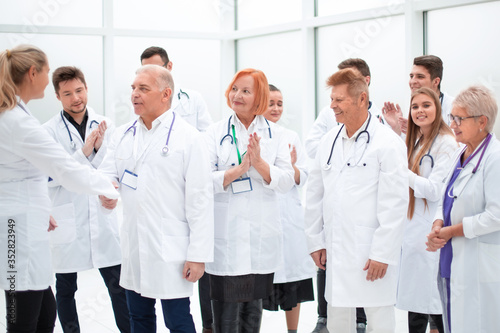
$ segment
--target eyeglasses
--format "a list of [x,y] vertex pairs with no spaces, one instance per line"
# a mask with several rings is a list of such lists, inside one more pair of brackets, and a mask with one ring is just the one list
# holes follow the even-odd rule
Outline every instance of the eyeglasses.
[[466,119],[473,118],[481,117],[483,115],[471,116],[463,117],[455,116],[451,114],[449,114],[449,116],[450,124],[453,120],[455,122],[457,126],[460,126],[462,121],[462,120]]

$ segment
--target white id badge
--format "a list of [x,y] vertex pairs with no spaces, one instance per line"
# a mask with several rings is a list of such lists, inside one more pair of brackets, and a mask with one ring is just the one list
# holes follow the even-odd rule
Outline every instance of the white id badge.
[[245,192],[252,191],[252,187],[251,180],[248,176],[247,178],[238,179],[232,182],[231,185],[232,190],[233,194],[237,194]]
[[137,189],[137,183],[138,175],[128,170],[125,170],[120,181],[120,183],[131,188],[135,190]]

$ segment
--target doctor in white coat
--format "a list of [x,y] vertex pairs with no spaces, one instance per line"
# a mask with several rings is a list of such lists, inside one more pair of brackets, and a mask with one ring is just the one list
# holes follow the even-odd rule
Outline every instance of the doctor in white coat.
[[259,332],[262,313],[262,299],[268,297],[272,290],[273,274],[279,267],[282,261],[282,251],[278,192],[284,193],[290,190],[294,183],[293,172],[288,145],[282,132],[273,123],[266,120],[262,115],[267,110],[269,101],[269,88],[267,79],[262,71],[254,69],[244,69],[235,74],[225,93],[227,103],[235,113],[212,125],[206,132],[207,137],[215,196],[215,241],[214,262],[206,265],[210,280],[214,327],[216,333],[247,332]]
[[275,271],[274,278],[273,293],[263,303],[265,310],[278,311],[280,307],[285,313],[288,332],[297,332],[301,303],[314,300],[313,282],[312,278],[315,274],[315,265],[308,252],[304,225],[304,213],[299,188],[305,185],[308,175],[308,159],[297,133],[276,123],[280,120],[284,109],[282,92],[270,83],[270,99],[269,106],[264,116],[267,120],[273,122],[282,132],[290,148],[290,153],[294,174],[295,185],[286,194],[279,193],[281,221],[283,254],[283,263],[279,270]]
[[331,106],[338,122],[344,124],[333,129],[323,138],[309,175],[305,219],[309,250],[317,266],[324,269],[327,262],[327,278],[325,296],[328,303],[328,316],[327,327],[330,332],[356,332],[356,307],[364,307],[370,332],[395,332],[394,304],[396,300],[396,294],[399,256],[408,201],[408,181],[405,145],[391,130],[377,121],[368,111],[368,87],[363,76],[351,69],[343,69],[332,75],[326,82],[331,88]]
[[[451,111],[453,98],[446,93],[441,91],[441,87],[443,72],[443,65],[442,61],[439,57],[432,55],[425,55],[414,58],[413,66],[410,75],[409,86],[412,93],[418,89],[424,87],[432,89],[439,96],[442,112],[442,118],[447,125],[450,125],[449,115]],[[408,119],[404,118],[400,106],[391,102],[385,102],[382,111],[387,123],[393,130],[404,138],[407,131]]]
[[442,308],[436,278],[438,273],[439,253],[427,252],[424,243],[431,227],[438,206],[440,202],[443,180],[449,170],[451,157],[459,147],[452,132],[441,117],[441,107],[439,98],[433,90],[424,87],[416,90],[412,95],[410,106],[410,115],[408,119],[408,129],[407,142],[410,194],[410,199],[403,241],[396,307],[402,310],[408,311],[408,327],[410,333],[425,333],[430,314],[439,331],[443,333]]
[[[49,183],[49,192],[52,202],[51,214],[59,226],[51,235],[51,248],[54,272],[56,273],[56,296],[58,315],[64,332],[68,332],[79,328],[79,323],[75,299],[75,293],[77,289],[77,273],[93,268],[98,268],[111,298],[116,324],[121,332],[130,332],[130,323],[126,301],[125,290],[119,286],[121,255],[118,228],[117,213],[102,210],[98,197],[75,193],[67,190],[56,181],[52,179]],[[68,66],[58,67],[53,73],[52,80],[57,96],[64,108],[43,125],[53,138],[63,146],[66,151],[82,164],[97,169],[105,156],[109,139],[113,129],[110,120],[98,114],[87,105],[87,87],[84,75],[79,68]]]
[[204,274],[205,262],[213,261],[213,189],[207,150],[201,134],[170,109],[170,105],[174,83],[171,75],[165,68],[154,65],[147,65],[138,69],[132,88],[132,101],[138,119],[116,129],[106,156],[99,169],[119,180],[124,210],[124,219],[121,231],[122,265],[120,284],[126,290],[133,332],[156,332],[155,298],[161,299],[165,324],[171,332],[196,332],[191,314],[189,298],[192,294],[193,284]]
[[438,208],[432,230],[428,237],[428,249],[434,251],[440,248],[440,273],[439,284],[443,305],[446,332],[460,333],[471,332],[498,332],[498,315],[500,311],[500,188],[500,143],[491,132],[497,115],[497,105],[492,91],[482,86],[472,86],[461,92],[454,101],[451,116],[451,127],[455,134],[458,142],[464,143],[466,147],[458,152],[453,160],[450,172],[445,181],[442,204]]
[[46,55],[35,46],[23,45],[0,53],[0,132],[0,224],[0,241],[5,247],[4,260],[0,260],[0,269],[3,277],[0,281],[0,288],[5,290],[7,309],[6,323],[7,331],[39,332],[53,332],[56,314],[55,301],[50,286],[53,281],[48,229],[51,203],[48,193],[47,180],[49,176],[73,192],[93,194],[103,194],[111,198],[117,198],[118,194],[109,180],[87,166],[80,164],[68,155],[61,146],[54,141],[31,113],[26,105],[32,99],[42,98],[49,81],[49,67]]

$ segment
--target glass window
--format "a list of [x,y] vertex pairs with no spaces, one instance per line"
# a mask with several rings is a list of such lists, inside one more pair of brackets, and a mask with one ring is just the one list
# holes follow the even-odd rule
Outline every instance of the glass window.
[[130,101],[131,85],[134,79],[136,69],[141,66],[140,57],[143,51],[149,46],[159,46],[164,48],[173,64],[172,73],[176,86],[198,91],[203,96],[213,120],[217,121],[223,95],[220,91],[220,42],[212,40],[194,40],[117,37],[114,43],[114,91],[115,119],[118,124],[122,124],[130,120],[133,115],[133,109]]
[[135,0],[121,0],[115,2],[113,7],[114,13],[114,24],[115,28],[132,29],[160,30],[183,31],[219,31],[220,15],[224,14],[224,7],[219,6],[219,1],[193,0],[188,1],[170,0],[156,1],[158,0],[143,0],[139,2]]
[[[500,101],[500,62],[500,45],[491,39],[495,31],[500,31],[500,22],[497,17],[500,10],[500,2],[495,2],[458,7],[432,11],[428,12],[428,53],[438,56],[443,60],[444,71],[441,89],[454,97],[462,90],[473,84],[483,84],[494,91],[497,101]],[[500,121],[496,120],[495,134],[500,135]]]
[[39,27],[49,26],[94,27],[102,27],[102,0],[71,1],[69,0],[26,0],[20,1],[0,0],[0,23],[5,24],[24,25],[24,33],[36,33]]
[[397,10],[401,10],[405,0],[353,0],[349,1],[337,0],[317,0],[317,8],[318,16],[325,16],[338,14],[383,7],[379,12],[375,11],[374,16],[395,14]]
[[408,112],[410,92],[408,85],[408,75],[405,64],[405,25],[403,16],[392,16],[381,19],[369,20],[319,28],[317,32],[317,98],[318,111],[330,103],[330,90],[326,88],[326,79],[338,70],[337,65],[342,61],[349,58],[360,58],[366,61],[370,68],[371,74],[370,99],[376,107],[382,108],[385,101],[391,101],[399,103],[402,107],[404,113]]
[[238,60],[237,58],[238,69],[251,68],[261,69],[265,74],[269,83],[274,85],[283,92],[284,103],[284,111],[281,119],[280,124],[302,135],[302,130],[301,90],[300,79],[301,75],[302,53],[300,40],[301,36],[300,32],[290,32],[262,37],[239,40],[237,44],[237,48]]
[[[103,78],[102,49],[102,38],[93,36],[48,35],[25,35],[30,44],[36,45],[46,53],[48,58],[50,69],[50,77],[55,69],[61,66],[75,66],[81,69],[85,76],[88,88],[88,105],[94,109],[98,114],[106,114],[103,111]],[[30,101],[28,105],[33,114],[43,123],[49,119],[58,112],[62,110],[61,103],[56,99],[54,88],[51,81],[45,90],[45,98]],[[10,34],[0,33],[0,45],[4,45],[10,48],[14,47],[11,41],[16,39],[15,34]]]
[[265,0],[253,0],[249,1],[233,0],[219,0],[223,3],[232,3],[233,1],[237,1],[237,25],[238,29],[246,29],[279,24],[301,20],[302,6],[302,0],[275,0],[271,1]]

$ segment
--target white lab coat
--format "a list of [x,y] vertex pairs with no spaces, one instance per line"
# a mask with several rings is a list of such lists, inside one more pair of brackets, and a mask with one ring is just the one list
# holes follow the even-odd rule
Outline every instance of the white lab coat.
[[206,269],[210,274],[222,276],[232,276],[252,274],[268,274],[276,271],[282,262],[282,251],[278,192],[284,193],[290,190],[294,184],[293,173],[288,145],[282,131],[272,122],[267,123],[263,116],[256,116],[247,131],[233,112],[230,125],[235,124],[237,142],[241,155],[247,149],[249,134],[256,132],[260,139],[261,156],[270,166],[271,183],[267,184],[255,168],[251,167],[247,174],[251,179],[253,190],[248,192],[233,194],[231,185],[223,187],[224,172],[238,163],[237,153],[235,144],[231,144],[227,136],[221,145],[222,138],[228,133],[228,117],[210,126],[206,133],[215,194],[214,198],[215,214],[215,243],[214,262],[207,264]]
[[172,105],[171,109],[176,112],[176,114],[180,116],[191,125],[198,129],[199,131],[204,132],[213,122],[208,110],[206,103],[200,93],[190,89],[176,88],[172,100]]
[[443,94],[442,104],[441,102],[442,112],[442,117],[446,124],[450,125],[449,115],[451,114],[452,108],[453,107],[452,103],[454,99],[455,98],[451,96],[444,92],[440,92]]
[[[329,170],[325,170],[333,142],[341,127],[336,127],[326,134],[320,143],[317,155],[309,174],[305,216],[309,253],[326,248],[327,255],[326,286],[325,297],[329,305],[336,307],[373,307],[395,305],[399,261],[402,238],[408,203],[408,181],[405,145],[392,130],[372,119],[368,127],[370,141],[367,145],[365,133],[358,142],[353,144],[345,159],[342,132],[339,136],[335,145]],[[385,277],[373,282],[365,280],[367,272],[362,270],[369,258],[389,265]],[[366,126],[366,121],[357,133],[361,132]]]
[[[498,175],[500,168],[500,142],[493,136],[476,173],[471,174],[478,162],[481,154],[477,154],[463,169],[454,184],[453,194],[456,196],[451,213],[451,221],[452,225],[462,222],[465,237],[452,237],[453,257],[451,267],[450,287],[451,291],[451,328],[453,333],[472,332],[498,332],[498,316],[500,309],[500,179]],[[436,219],[443,219],[442,206],[439,206],[436,215]],[[460,154],[456,154],[450,169],[452,171],[458,160]],[[451,171],[444,183],[444,191],[453,172]],[[443,196],[448,195],[445,190]]]
[[[458,149],[458,145],[453,135],[438,135],[430,150],[430,154],[434,160],[434,165],[432,169],[430,157],[424,157],[420,168],[420,176],[416,176],[414,185],[415,207],[413,218],[406,221],[402,248],[396,307],[403,310],[426,314],[442,314],[442,306],[436,281],[439,265],[439,252],[427,252],[425,243],[432,226],[437,207],[441,199],[443,180],[449,171],[451,159],[454,153]],[[424,203],[423,198],[427,200],[427,208]]]
[[120,191],[122,196],[124,221],[121,230],[122,263],[120,285],[126,289],[135,291],[145,297],[165,299],[183,298],[192,295],[193,284],[182,277],[183,268],[186,261],[199,262],[213,261],[213,191],[206,145],[200,133],[177,115],[172,129],[168,145],[169,149],[168,155],[164,156],[160,153],[166,143],[173,116],[171,108],[155,120],[153,126],[157,124],[149,140],[141,147],[135,141],[142,135],[139,131],[148,131],[138,119],[136,136],[131,128],[133,121],[116,129],[106,156],[99,169],[116,179],[121,179],[126,169],[138,175],[136,190],[120,183]]
[[[309,132],[307,137],[305,141],[305,145],[306,151],[308,155],[311,159],[315,158],[318,147],[320,141],[327,132],[338,125],[335,118],[333,110],[329,106],[325,106],[320,112]],[[369,112],[378,119],[378,121],[385,123],[382,114],[381,110],[377,107],[371,103],[371,107],[369,108]]]
[[[51,138],[47,132],[31,114],[24,103],[20,102],[26,112],[19,106],[0,113],[0,219],[0,241],[4,248],[5,257],[0,262],[0,271],[4,278],[0,279],[0,288],[7,290],[11,289],[11,284],[5,277],[15,275],[14,289],[18,291],[29,290],[42,290],[49,287],[53,279],[48,228],[51,203],[48,195],[47,180],[49,176],[61,183],[68,189],[75,192],[86,192],[90,194],[103,194],[111,198],[117,198],[118,194],[109,180],[90,168],[77,162],[66,153],[62,147]],[[8,253],[7,244],[15,245],[15,253]],[[6,222],[10,219],[14,221],[15,227],[10,228]],[[8,262],[7,255],[16,254],[12,262]],[[15,234],[15,243],[13,239],[12,234]],[[6,273],[13,270],[17,273]]]
[[[67,190],[56,181],[49,181],[49,193],[52,203],[51,215],[57,220],[58,226],[50,235],[53,268],[56,273],[64,273],[77,272],[93,268],[110,267],[121,263],[121,254],[119,241],[117,216],[114,211],[110,212],[103,209],[97,196],[91,196],[84,194],[78,194]],[[76,145],[76,150],[71,147],[68,132],[59,112],[43,125],[54,139],[62,145],[64,149],[80,163],[96,169],[103,160],[113,128],[111,121],[103,116],[99,115],[88,106],[88,116],[86,137],[99,126],[93,121],[100,123],[105,120],[108,126],[103,144],[97,153],[93,152],[87,159],[81,149],[85,143],[76,129],[66,118],[65,120],[72,137]]]
[[285,193],[278,193],[280,206],[283,252],[283,264],[279,270],[274,273],[274,283],[284,283],[304,280],[315,276],[316,272],[315,265],[308,251],[304,227],[304,213],[298,188],[303,186],[306,183],[308,175],[308,159],[305,152],[298,135],[293,131],[277,125],[283,132],[284,140],[291,145],[295,146],[297,154],[297,160],[295,166],[300,170],[300,183],[293,186],[291,190]]

